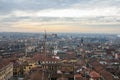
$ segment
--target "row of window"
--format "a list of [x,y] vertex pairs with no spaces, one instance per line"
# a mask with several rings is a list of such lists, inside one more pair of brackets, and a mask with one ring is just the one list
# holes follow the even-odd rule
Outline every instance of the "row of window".
[[54,61],[40,61],[37,63],[42,64],[49,63],[53,63],[53,64],[58,62]]

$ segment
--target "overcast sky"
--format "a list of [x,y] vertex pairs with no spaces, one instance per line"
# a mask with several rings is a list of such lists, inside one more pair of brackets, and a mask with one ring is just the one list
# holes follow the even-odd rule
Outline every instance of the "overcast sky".
[[120,0],[0,0],[0,32],[41,32],[45,30],[45,29],[50,32],[74,32],[101,33],[120,33]]

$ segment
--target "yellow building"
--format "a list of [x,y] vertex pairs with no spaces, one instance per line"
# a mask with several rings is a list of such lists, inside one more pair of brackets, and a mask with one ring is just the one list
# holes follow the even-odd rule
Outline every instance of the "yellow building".
[[31,59],[28,60],[23,63],[25,64],[24,67],[24,73],[26,73],[30,72],[31,69],[35,67],[36,67],[36,65],[35,61],[34,61]]
[[36,67],[36,63],[32,58],[28,57],[21,57],[23,58],[19,58],[19,63],[21,63],[23,68],[24,73],[26,73],[30,72],[31,69],[35,67]]

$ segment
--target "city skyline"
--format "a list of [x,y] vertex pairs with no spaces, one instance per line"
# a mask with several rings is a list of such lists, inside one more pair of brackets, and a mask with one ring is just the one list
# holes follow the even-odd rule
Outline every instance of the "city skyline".
[[120,4],[119,6],[120,0],[77,0],[9,0],[0,0],[0,32],[42,32],[46,29],[49,32],[74,32],[93,33],[120,33]]

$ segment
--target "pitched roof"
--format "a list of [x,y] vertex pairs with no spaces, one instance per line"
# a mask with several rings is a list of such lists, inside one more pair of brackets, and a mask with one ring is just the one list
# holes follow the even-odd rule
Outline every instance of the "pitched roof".
[[91,71],[90,73],[90,77],[95,78],[99,78],[100,76],[100,74],[94,71]]
[[100,74],[107,80],[113,80],[112,74],[111,73],[106,71],[107,70],[102,70],[101,72],[100,70]]
[[38,80],[42,79],[42,73],[38,72],[35,72],[31,74],[30,77],[31,80]]
[[10,65],[10,61],[6,59],[2,59],[0,62],[0,70],[4,67],[8,65],[9,63]]
[[38,60],[43,61],[43,60],[50,61],[59,61],[59,59],[54,58],[47,56],[46,56],[43,54],[37,54],[35,55],[34,55],[33,59],[37,61],[40,61]]
[[82,76],[80,75],[82,74],[75,74],[74,76],[76,80],[84,80]]

